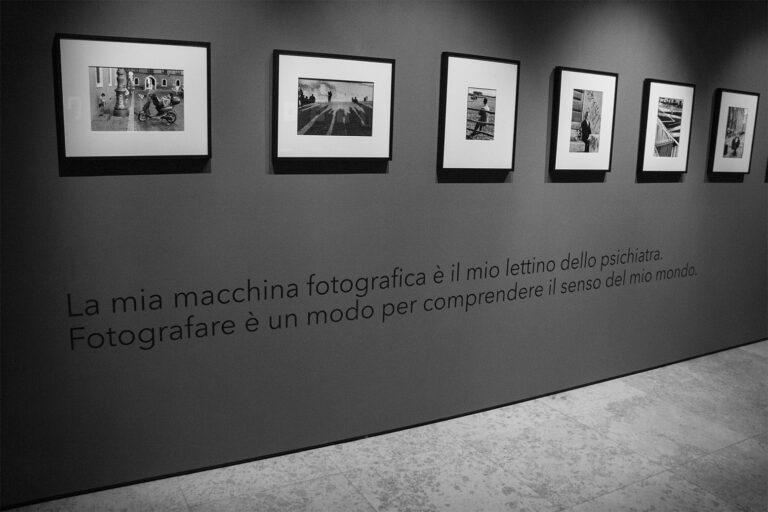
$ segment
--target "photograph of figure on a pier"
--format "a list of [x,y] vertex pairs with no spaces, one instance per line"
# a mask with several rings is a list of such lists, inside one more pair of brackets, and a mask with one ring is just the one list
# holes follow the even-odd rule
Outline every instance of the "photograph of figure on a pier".
[[657,122],[655,135],[654,156],[661,157],[677,157],[679,148],[683,109],[684,103],[682,99],[676,98],[659,97],[657,116]]
[[742,158],[744,149],[748,116],[748,109],[743,107],[729,107],[726,125],[725,143],[723,154],[724,158]]
[[594,153],[599,152],[600,134],[602,107],[603,91],[580,89],[574,89],[572,106],[571,129],[569,152],[590,152]]
[[297,135],[366,136],[372,136],[374,89],[374,82],[365,82],[307,78],[298,78],[298,102]]
[[479,140],[494,140],[495,115],[496,109],[496,90],[476,87],[469,87],[467,94],[467,108],[466,139]]
[[184,74],[183,70],[89,66],[89,78],[91,113],[91,131],[184,131]]

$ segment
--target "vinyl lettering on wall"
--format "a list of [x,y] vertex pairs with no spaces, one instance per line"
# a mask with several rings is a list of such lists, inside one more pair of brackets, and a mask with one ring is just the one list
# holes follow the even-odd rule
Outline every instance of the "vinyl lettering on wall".
[[[97,297],[81,297],[75,292],[66,293],[66,303],[70,324],[67,339],[70,351],[138,349],[147,351],[161,347],[181,349],[185,343],[204,342],[214,339],[249,340],[263,332],[292,329],[320,329],[328,325],[358,322],[375,322],[387,324],[418,316],[426,318],[449,314],[471,314],[485,308],[512,308],[519,302],[548,300],[574,300],[579,294],[614,293],[623,288],[646,286],[666,287],[698,276],[695,265],[682,257],[667,265],[660,249],[627,247],[608,252],[573,250],[555,257],[513,256],[479,262],[459,261],[437,263],[431,268],[406,268],[397,264],[384,271],[361,275],[324,275],[312,271],[300,280],[260,279],[250,277],[215,288],[129,291]],[[178,311],[177,320],[154,323],[146,319],[155,311]],[[226,311],[226,317],[219,317],[222,311]]]

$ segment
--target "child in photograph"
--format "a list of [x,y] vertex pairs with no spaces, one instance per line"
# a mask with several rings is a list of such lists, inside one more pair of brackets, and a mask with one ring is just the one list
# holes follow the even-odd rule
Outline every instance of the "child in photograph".
[[104,114],[106,113],[107,105],[107,98],[104,92],[102,92],[99,97],[98,100],[98,105],[99,113],[103,115]]

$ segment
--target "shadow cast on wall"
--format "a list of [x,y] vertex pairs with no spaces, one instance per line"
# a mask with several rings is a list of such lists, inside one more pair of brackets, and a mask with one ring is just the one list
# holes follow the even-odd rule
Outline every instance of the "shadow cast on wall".
[[181,158],[177,157],[143,157],[133,158],[121,157],[119,158],[97,158],[59,159],[59,173],[61,177],[76,177],[122,175],[190,174],[194,173],[201,174],[211,173],[211,163],[208,157]]
[[272,170],[274,174],[386,174],[388,171],[388,160],[376,159],[288,159],[282,158],[280,159],[272,158]]

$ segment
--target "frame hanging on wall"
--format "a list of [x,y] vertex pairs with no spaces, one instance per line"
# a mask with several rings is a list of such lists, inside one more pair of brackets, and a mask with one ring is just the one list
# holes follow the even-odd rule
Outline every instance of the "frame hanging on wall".
[[[57,119],[60,161],[65,162],[97,160],[211,158],[210,117],[210,43],[56,34],[54,45],[54,61],[57,89]],[[142,173],[141,166],[135,166],[136,173]]]
[[646,79],[644,83],[640,138],[638,170],[644,172],[670,172],[683,173],[687,171],[694,100],[695,85],[691,84],[651,79]]
[[388,59],[273,50],[273,124],[272,153],[274,162],[321,160],[349,160],[386,161],[392,159],[392,116],[394,92],[394,60]]
[[514,169],[520,61],[444,52],[441,61],[440,104],[438,135],[438,149],[437,166],[438,174],[466,172],[501,171],[505,174]]
[[556,67],[554,74],[552,134],[550,158],[550,170],[554,172],[569,171],[595,171],[610,172],[611,162],[618,74],[605,72],[563,67]]
[[716,89],[715,94],[710,148],[709,173],[724,173],[749,174],[754,137],[759,97],[758,93],[747,92],[727,89]]

